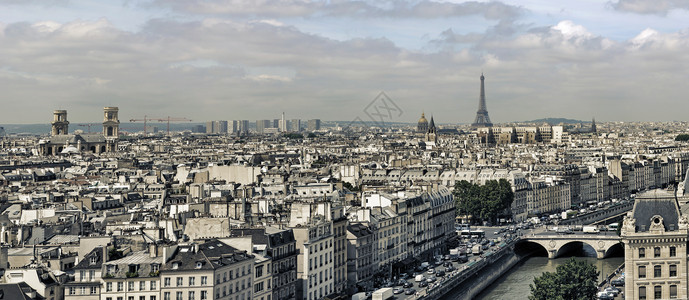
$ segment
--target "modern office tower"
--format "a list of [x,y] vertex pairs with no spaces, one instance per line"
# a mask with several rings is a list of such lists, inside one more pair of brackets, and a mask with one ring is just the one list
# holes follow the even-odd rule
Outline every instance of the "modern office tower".
[[319,119],[310,119],[312,120],[308,120],[308,129],[309,131],[313,131],[320,130],[321,126],[321,120]]
[[249,121],[247,120],[239,120],[239,125],[238,130],[239,134],[248,134],[249,130]]
[[213,132],[213,133],[224,134],[228,133],[228,121],[222,120],[218,121],[215,121],[216,125],[216,128],[214,129],[218,130]]
[[272,128],[272,125],[271,120],[257,120],[256,123],[256,132],[260,134],[263,134],[266,128]]
[[299,132],[301,129],[301,120],[299,119],[292,119],[290,122],[290,131],[297,132]]
[[479,106],[474,123],[473,122],[472,127],[476,128],[485,127],[492,127],[493,124],[491,123],[486,106],[485,94],[484,83],[485,76],[482,74],[480,78],[481,82],[480,87],[480,93]]

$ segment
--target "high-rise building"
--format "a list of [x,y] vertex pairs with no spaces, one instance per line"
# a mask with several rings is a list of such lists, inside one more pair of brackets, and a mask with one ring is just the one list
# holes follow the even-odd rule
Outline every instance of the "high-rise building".
[[239,120],[239,122],[238,133],[241,135],[248,134],[249,130],[249,121],[247,120]]
[[292,119],[289,125],[290,125],[290,131],[297,132],[299,132],[301,129],[301,120],[299,119]]
[[481,82],[480,87],[480,91],[479,108],[477,112],[476,117],[471,127],[477,128],[482,127],[492,127],[493,124],[491,123],[486,106],[485,94],[484,83],[485,76],[482,74],[480,78]]
[[321,128],[321,120],[319,119],[310,119],[312,120],[308,120],[308,129],[309,131],[313,131],[320,130]]
[[211,121],[207,121],[206,124],[206,132],[207,134],[211,134],[214,133],[215,129],[215,122]]
[[218,121],[214,121],[217,123],[216,126],[217,131],[213,133],[226,134],[228,131],[228,121],[222,120]]
[[279,122],[279,127],[278,127],[280,132],[284,132],[288,131],[288,122],[285,118],[285,115],[283,111],[282,116]]
[[260,134],[263,134],[266,128],[272,128],[272,125],[271,120],[257,120],[256,123],[256,132]]

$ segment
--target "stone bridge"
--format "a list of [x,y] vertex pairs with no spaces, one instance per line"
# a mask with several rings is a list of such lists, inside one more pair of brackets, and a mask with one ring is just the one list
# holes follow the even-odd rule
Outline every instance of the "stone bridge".
[[611,248],[617,245],[621,246],[622,245],[620,237],[615,235],[599,234],[556,234],[542,234],[522,237],[521,241],[515,245],[515,249],[517,249],[525,243],[531,243],[539,245],[547,251],[549,259],[556,258],[561,254],[560,252],[563,247],[576,243],[582,243],[591,246],[596,252],[597,259],[601,259],[607,257]]

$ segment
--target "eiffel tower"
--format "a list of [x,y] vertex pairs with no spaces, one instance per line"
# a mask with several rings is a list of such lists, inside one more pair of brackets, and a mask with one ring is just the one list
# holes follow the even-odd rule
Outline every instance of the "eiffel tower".
[[478,128],[479,127],[492,127],[493,124],[491,123],[486,106],[485,96],[484,81],[485,77],[484,77],[483,72],[480,78],[481,81],[480,90],[479,109],[478,109],[474,123],[472,123],[472,127]]

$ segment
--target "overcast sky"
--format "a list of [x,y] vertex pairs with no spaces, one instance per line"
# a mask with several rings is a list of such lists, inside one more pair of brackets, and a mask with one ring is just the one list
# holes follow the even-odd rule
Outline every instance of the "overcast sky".
[[338,120],[369,119],[363,109],[383,90],[403,112],[391,116],[390,120],[415,123],[423,110],[440,123],[471,123],[478,107],[480,75],[485,74],[488,113],[494,123],[552,117],[605,121],[658,121],[687,120],[689,104],[689,0],[628,0],[594,1],[511,0],[499,1],[435,1],[181,0],[119,1],[111,0],[0,0],[0,123],[50,123],[53,109],[67,109],[70,122],[102,122],[103,106],[119,106],[121,121],[144,117],[186,117],[195,121],[279,118],[283,110],[288,118]]

